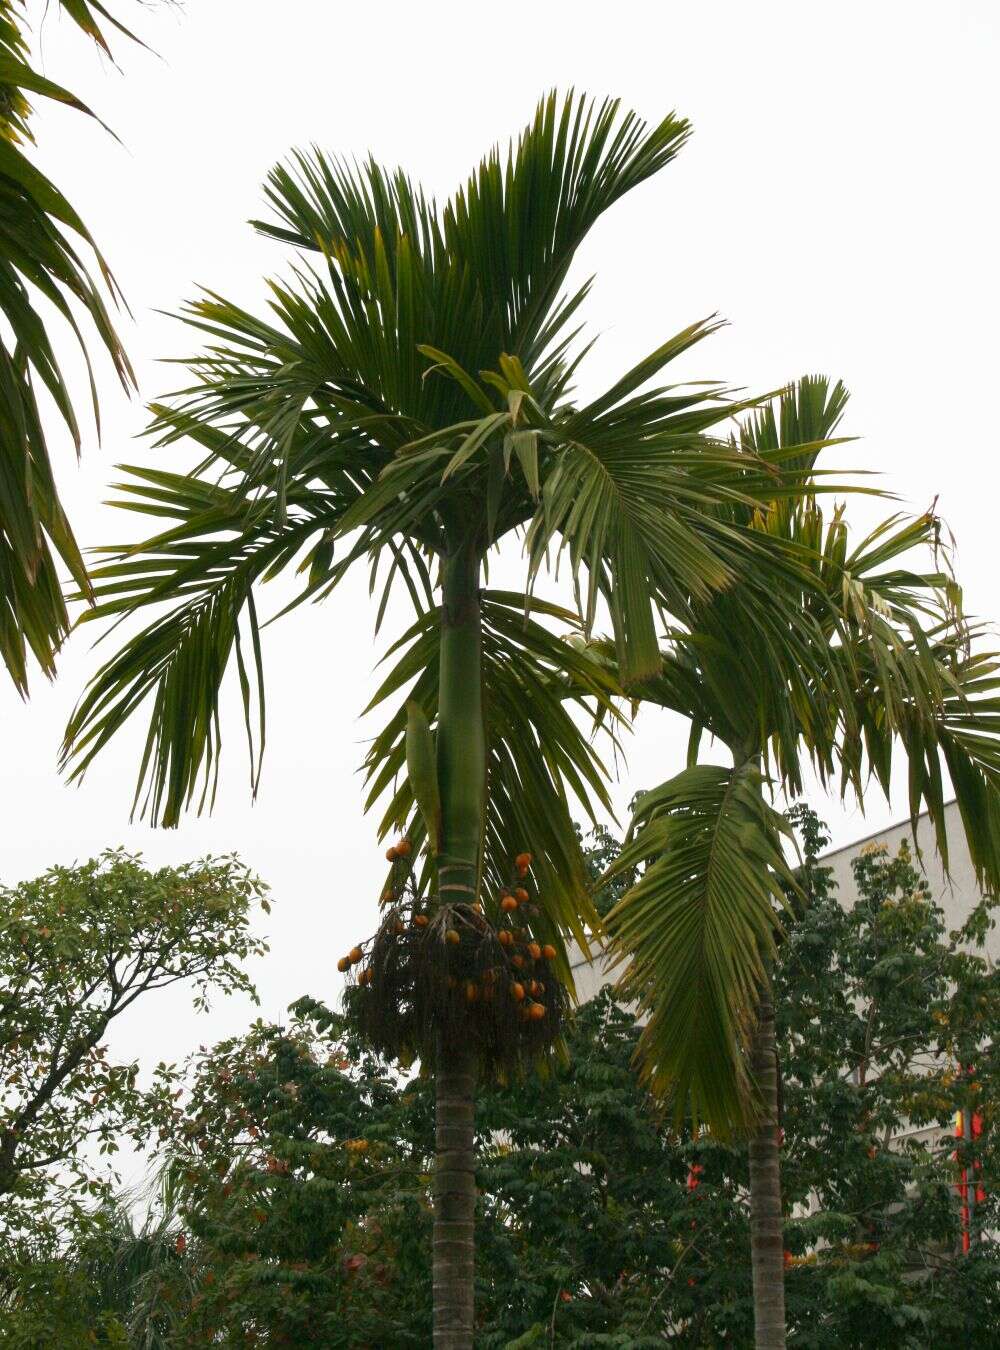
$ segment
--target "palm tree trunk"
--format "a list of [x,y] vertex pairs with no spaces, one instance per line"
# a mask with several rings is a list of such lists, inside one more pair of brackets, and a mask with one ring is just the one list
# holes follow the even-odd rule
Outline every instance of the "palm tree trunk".
[[469,1350],[473,1342],[474,1294],[474,1225],[475,1207],[474,1108],[475,1064],[466,1048],[440,1044],[436,1074],[436,1109],[433,1256],[433,1345],[441,1350]]
[[[483,825],[486,766],[481,683],[481,623],[478,556],[470,550],[457,553],[444,563],[437,752],[442,821],[439,873],[441,900],[475,900]],[[438,1042],[436,1073],[436,1116],[433,1255],[433,1343],[437,1350],[472,1350],[474,1312],[474,1224],[475,1218],[474,1115],[475,1062],[466,1045],[447,1044]]]
[[749,1148],[750,1182],[751,1244],[756,1350],[783,1350],[786,1345],[783,1222],[781,1198],[777,1082],[777,1062],[773,1003],[770,990],[766,989],[761,995],[757,1028],[752,1047],[752,1067],[763,1105],[763,1113],[751,1139]]

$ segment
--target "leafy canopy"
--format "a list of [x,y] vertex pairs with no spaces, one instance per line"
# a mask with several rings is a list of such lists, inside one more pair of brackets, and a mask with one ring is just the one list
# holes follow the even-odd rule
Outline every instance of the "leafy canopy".
[[[984,1238],[963,1257],[952,1114],[974,1099],[984,1130],[960,1158],[987,1180],[996,1173],[995,1110],[1000,1081],[994,1045],[1000,982],[979,946],[993,919],[981,905],[959,934],[948,933],[912,858],[868,849],[855,862],[856,895],[837,897],[821,859],[824,830],[811,812],[794,811],[805,860],[796,877],[806,902],[776,958],[777,1033],[782,1076],[786,1281],[790,1335],[817,1350],[880,1345],[960,1347],[1000,1317],[1000,1281],[995,1186],[981,1205]],[[193,1057],[185,1094],[164,1126],[170,1185],[158,1219],[137,1230],[108,1211],[94,1233],[74,1242],[58,1272],[41,1256],[13,1273],[3,1314],[13,1344],[37,1344],[56,1295],[78,1340],[116,1326],[182,1344],[246,1345],[257,1328],[301,1346],[424,1345],[430,1334],[430,1170],[433,1153],[433,1091],[429,1078],[402,1082],[347,1034],[342,1021],[311,1000],[300,1000],[282,1026],[260,1024]],[[642,1026],[606,989],[579,1009],[569,1032],[570,1055],[546,1080],[532,1075],[483,1094],[478,1106],[478,1336],[484,1347],[748,1344],[753,1335],[746,1145],[672,1125],[631,1069]],[[614,838],[599,836],[587,849],[588,862],[601,871]],[[972,1059],[975,1079],[955,1072],[955,1061]]]
[[[745,1119],[752,1091],[746,1059],[758,993],[774,954],[784,894],[795,889],[783,851],[783,820],[765,801],[767,791],[799,793],[807,766],[825,783],[862,800],[872,781],[889,796],[896,748],[906,757],[912,817],[928,809],[939,853],[947,866],[946,775],[950,776],[977,877],[987,892],[1000,887],[1000,681],[996,654],[978,649],[940,540],[941,523],[931,511],[913,519],[894,515],[853,545],[841,505],[825,514],[820,450],[833,437],[847,401],[845,389],[811,376],[748,418],[741,442],[764,461],[792,463],[806,476],[799,497],[774,501],[767,512],[736,505],[729,512],[753,531],[775,536],[799,557],[812,585],[792,576],[764,615],[741,582],[692,605],[688,622],[670,627],[657,674],[635,686],[635,697],[681,714],[690,723],[690,767],[639,799],[628,840],[610,871],[612,878],[646,865],[640,878],[607,917],[616,951],[629,960],[621,990],[647,1014],[642,1046],[645,1068],[657,1090],[726,1129]],[[730,751],[732,765],[697,762],[705,734]],[[610,644],[597,649],[610,662]]]
[[[997,1320],[1000,1285],[996,1187],[988,1182],[996,1173],[997,1027],[1000,1020],[1000,978],[983,945],[995,927],[994,907],[985,899],[973,906],[961,927],[949,932],[940,906],[905,842],[895,855],[876,842],[862,847],[852,862],[853,884],[850,895],[837,896],[830,871],[808,850],[801,880],[808,902],[782,945],[774,975],[783,1107],[782,1189],[790,1219],[785,1233],[791,1264],[786,1273],[790,1318],[817,1348],[879,1344],[960,1346]],[[982,1238],[962,1254],[962,1218],[956,1188],[961,1167],[986,1184],[975,1225]],[[954,1138],[957,1112],[977,1113],[983,1132],[965,1143]]]
[[14,1241],[21,1230],[37,1229],[46,1214],[72,1216],[107,1188],[101,1162],[116,1153],[123,1134],[143,1145],[153,1122],[163,1110],[169,1076],[161,1065],[149,1090],[139,1084],[137,1063],[116,1063],[104,1043],[109,1027],[138,1000],[179,981],[192,985],[195,1006],[206,1009],[211,992],[254,994],[241,963],[265,948],[250,930],[256,904],[268,906],[264,885],[233,857],[152,870],[124,852],[109,852],[79,867],[60,867],[0,893],[4,918],[0,930],[0,1196],[4,1197],[4,1241]]
[[[622,680],[632,682],[658,669],[657,614],[681,614],[740,576],[748,595],[764,596],[771,577],[799,566],[767,533],[748,527],[753,508],[796,491],[796,477],[716,432],[741,405],[721,385],[653,386],[667,366],[714,330],[713,320],[688,326],[591,401],[576,401],[572,381],[581,355],[576,318],[588,290],[562,291],[578,245],[603,211],[670,161],[688,136],[689,124],[671,114],[652,127],[610,102],[551,95],[504,159],[496,149],[440,209],[405,176],[369,162],[358,169],[313,151],[272,172],[267,193],[279,221],[258,228],[305,253],[287,282],[271,281],[270,315],[261,318],[211,292],[187,306],[182,317],[206,344],[187,361],[193,382],[155,409],[156,444],[193,443],[203,458],[195,474],[132,466],[118,504],[163,521],[163,530],[137,546],[111,549],[95,576],[97,605],[85,619],[116,619],[152,608],[161,611],[99,669],[69,722],[63,754],[74,778],[141,707],[150,713],[136,803],[170,826],[188,804],[210,802],[220,745],[219,691],[228,666],[236,666],[257,784],[265,726],[257,585],[294,566],[305,578],[298,600],[326,598],[353,564],[365,558],[382,593],[379,620],[392,587],[402,582],[420,616],[433,608],[434,565],[461,547],[482,558],[511,531],[525,539],[528,587],[548,559],[565,551],[588,630],[602,593],[611,613]],[[722,508],[745,503],[745,520]],[[573,771],[582,776],[586,754],[578,752]]]

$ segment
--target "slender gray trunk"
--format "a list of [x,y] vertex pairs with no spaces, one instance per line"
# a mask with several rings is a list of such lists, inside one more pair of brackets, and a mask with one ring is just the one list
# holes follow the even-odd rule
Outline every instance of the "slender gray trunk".
[[770,989],[762,994],[759,1006],[759,1019],[752,1046],[752,1068],[763,1106],[763,1113],[751,1139],[749,1148],[750,1180],[751,1245],[756,1350],[784,1350],[786,1343],[784,1284],[784,1250],[780,1176],[780,1141],[778,1119],[778,1092],[774,1013]]
[[474,1237],[475,1201],[474,1108],[475,1067],[472,1055],[464,1048],[440,1044],[436,1069],[436,1158],[434,1184],[433,1279],[434,1325],[433,1345],[439,1350],[471,1350],[474,1310]]

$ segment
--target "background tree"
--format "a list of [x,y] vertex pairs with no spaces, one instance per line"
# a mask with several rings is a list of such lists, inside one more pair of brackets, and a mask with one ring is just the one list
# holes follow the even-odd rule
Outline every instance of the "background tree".
[[[0,4],[0,308],[6,329],[0,345],[0,658],[21,694],[28,692],[28,652],[47,675],[53,674],[55,655],[70,628],[60,573],[60,562],[84,594],[90,595],[86,567],[58,495],[44,422],[46,399],[80,453],[82,437],[74,400],[57,358],[45,316],[55,312],[76,338],[87,366],[93,411],[99,429],[97,389],[79,320],[83,316],[109,357],[126,392],[134,386],[134,375],[106,307],[120,298],[114,279],[80,215],[22,147],[32,144],[30,97],[43,96],[93,116],[74,94],[40,74],[31,63],[25,20],[32,11],[40,18],[46,6],[3,0]],[[91,0],[60,0],[59,10],[110,56],[109,34],[132,36],[105,5]],[[89,269],[80,252],[92,259]]]
[[[980,902],[956,931],[950,931],[905,843],[893,858],[881,844],[868,844],[852,863],[857,897],[846,906],[833,892],[828,869],[814,865],[809,880],[809,903],[784,942],[775,976],[775,1002],[782,1074],[786,1209],[794,1216],[786,1227],[791,1254],[789,1309],[794,1342],[822,1347],[884,1345],[962,1347],[1000,1317],[1000,1248],[997,1244],[998,1193],[988,1180],[996,1175],[1000,978],[981,948],[994,923],[990,904]],[[974,1183],[985,1182],[970,1252],[963,1252],[963,1217],[956,1186],[963,1166]],[[965,1142],[954,1138],[957,1112],[977,1115],[983,1133]]]
[[[67,728],[66,753],[76,777],[131,715],[151,700],[150,732],[136,796],[165,825],[211,786],[219,754],[219,692],[228,664],[236,666],[251,735],[263,735],[261,654],[253,589],[294,563],[309,573],[302,597],[326,598],[354,563],[386,564],[379,619],[393,588],[406,587],[418,611],[408,669],[420,692],[408,778],[394,797],[382,829],[408,822],[414,846],[430,845],[418,886],[431,899],[431,939],[421,951],[443,979],[439,947],[449,930],[469,935],[477,925],[455,907],[485,901],[488,944],[514,857],[530,850],[539,900],[534,937],[553,947],[564,980],[563,932],[585,944],[591,909],[570,812],[570,793],[606,800],[593,749],[563,706],[558,677],[566,673],[592,709],[608,711],[607,675],[542,628],[514,629],[512,614],[540,609],[522,594],[485,601],[480,591],[486,558],[510,534],[523,534],[528,554],[526,590],[551,555],[565,549],[588,630],[605,598],[625,683],[653,674],[660,666],[655,620],[742,578],[741,595],[776,641],[785,618],[774,613],[775,576],[802,570],[796,557],[721,508],[797,492],[799,477],[712,433],[741,408],[721,387],[648,388],[675,359],[713,330],[712,321],[685,328],[590,402],[575,399],[571,384],[582,354],[572,324],[588,290],[563,291],[578,245],[607,208],[670,161],[689,134],[688,123],[672,115],[650,128],[615,103],[547,97],[505,160],[494,150],[441,210],[404,176],[370,163],[359,171],[317,153],[272,171],[267,192],[279,220],[260,229],[314,256],[288,285],[272,283],[272,316],[264,320],[211,293],[188,307],[185,318],[211,345],[190,360],[193,384],[157,411],[154,429],[162,445],[189,438],[204,458],[195,474],[136,468],[124,492],[128,506],[173,523],[97,571],[97,618],[115,618],[165,604],[167,611],[126,642],[95,676]],[[439,1063],[438,1345],[468,1346],[472,1329],[473,1099],[480,1006],[461,1034],[448,1026],[446,1055],[428,1039],[420,1051]],[[376,788],[387,789],[405,762],[406,714],[402,708],[369,762]]]
[[139,999],[181,980],[193,986],[195,1006],[207,1008],[210,992],[255,994],[241,962],[264,951],[264,943],[250,932],[256,903],[267,906],[265,887],[234,858],[214,859],[152,871],[124,852],[110,852],[79,867],[60,867],[0,893],[0,1164],[0,1237],[6,1261],[15,1260],[19,1243],[82,1213],[109,1189],[99,1159],[112,1157],[124,1136],[143,1146],[166,1108],[170,1076],[161,1065],[148,1088],[139,1082],[139,1064],[115,1062],[104,1043],[109,1027]]
[[190,1094],[178,1110],[164,1153],[178,1182],[193,1300],[185,1301],[182,1344],[341,1346],[428,1344],[432,1333],[429,1248],[434,1127],[434,1089],[429,1078],[405,1084],[346,1031],[343,1019],[312,1000],[303,999],[284,1027],[260,1024],[194,1058]]
[[[633,1072],[639,1028],[633,1015],[618,1005],[608,988],[580,1008],[568,1038],[568,1060],[548,1080],[527,1079],[511,1093],[490,1093],[482,1112],[494,1132],[484,1140],[478,1177],[488,1218],[482,1229],[483,1264],[494,1287],[483,1297],[491,1315],[480,1344],[493,1350],[510,1345],[632,1346],[644,1350],[675,1336],[696,1315],[706,1342],[745,1322],[750,1314],[749,1283],[740,1248],[746,1234],[738,1197],[723,1181],[708,1203],[687,1184],[699,1152],[689,1136],[678,1134]],[[742,1259],[742,1308],[734,1307],[732,1272],[739,1274]],[[712,1252],[711,1271],[703,1261]]]
[[[169,1167],[180,1188],[186,1269],[165,1266],[161,1298],[178,1318],[177,1344],[344,1346],[427,1344],[432,1318],[427,1239],[431,1222],[431,1170],[434,1146],[434,1085],[426,1076],[400,1084],[333,1013],[303,999],[286,1027],[259,1026],[196,1057],[191,1091],[172,1127]],[[530,1075],[481,1095],[477,1119],[478,1242],[476,1345],[651,1346],[695,1319],[704,1337],[750,1325],[751,1305],[743,1251],[747,1229],[738,1189],[726,1180],[696,1195],[687,1182],[700,1147],[680,1141],[636,1079],[631,1066],[638,1034],[635,1021],[606,991],[579,1010],[569,1032],[569,1055],[548,1079]]]
[[155,1200],[140,1219],[142,1196],[130,1191],[103,1197],[98,1208],[83,1221],[63,1229],[57,1237],[43,1229],[21,1244],[16,1262],[0,1270],[0,1344],[14,1350],[76,1350],[84,1344],[133,1350],[166,1350],[176,1344],[195,1293],[190,1280],[191,1264],[185,1256],[185,1238],[177,1223],[168,1173]]

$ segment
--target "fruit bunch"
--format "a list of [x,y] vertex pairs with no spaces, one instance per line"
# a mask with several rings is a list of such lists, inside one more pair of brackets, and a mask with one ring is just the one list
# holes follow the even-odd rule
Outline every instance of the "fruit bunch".
[[[539,941],[534,931],[542,912],[528,890],[531,855],[525,852],[514,858],[510,885],[504,887],[487,915],[481,903],[455,903],[420,897],[408,876],[392,889],[381,925],[372,939],[352,949],[337,965],[350,976],[344,1006],[368,1041],[386,1054],[406,1059],[428,1056],[442,1033],[461,1036],[477,1047],[482,1065],[499,1071],[546,1051],[557,1037],[568,1006],[567,992],[555,969],[556,946]],[[400,855],[398,844],[390,853],[394,867]]]

